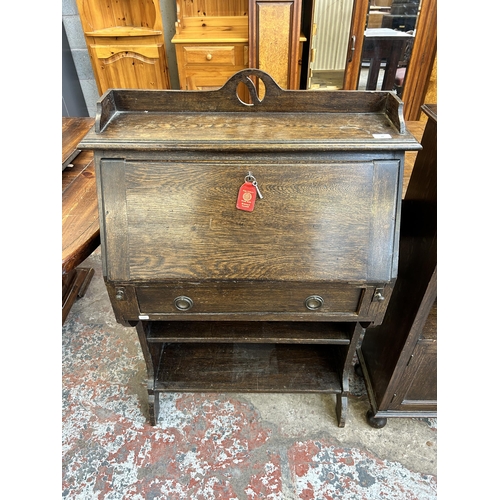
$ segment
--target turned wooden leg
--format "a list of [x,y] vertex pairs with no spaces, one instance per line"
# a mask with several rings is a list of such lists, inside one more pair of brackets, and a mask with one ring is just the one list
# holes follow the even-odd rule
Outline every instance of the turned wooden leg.
[[338,423],[339,428],[345,427],[346,418],[347,410],[348,399],[346,395],[337,394],[336,399],[336,411]]
[[151,425],[154,426],[156,425],[159,413],[159,393],[155,391],[150,391],[148,395],[149,416]]

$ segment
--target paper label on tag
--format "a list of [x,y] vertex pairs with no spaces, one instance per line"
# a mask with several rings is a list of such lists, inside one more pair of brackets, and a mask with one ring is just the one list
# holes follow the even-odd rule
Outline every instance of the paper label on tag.
[[253,211],[255,203],[256,195],[256,189],[254,185],[250,182],[246,182],[240,187],[239,191],[236,206],[236,208],[241,210],[248,211]]
[[390,139],[393,137],[389,134],[372,134],[373,137],[377,139]]

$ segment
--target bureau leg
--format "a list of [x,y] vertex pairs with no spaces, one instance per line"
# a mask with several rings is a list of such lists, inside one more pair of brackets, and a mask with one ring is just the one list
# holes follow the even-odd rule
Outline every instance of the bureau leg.
[[377,429],[383,428],[387,423],[387,418],[381,417],[374,417],[374,413],[372,410],[368,410],[367,414],[366,415],[367,421],[370,426]]
[[156,425],[159,413],[159,393],[155,391],[148,391],[148,397],[149,415],[151,427]]
[[348,399],[346,395],[338,394],[336,396],[336,411],[338,426],[342,428],[345,427],[346,418],[347,410]]

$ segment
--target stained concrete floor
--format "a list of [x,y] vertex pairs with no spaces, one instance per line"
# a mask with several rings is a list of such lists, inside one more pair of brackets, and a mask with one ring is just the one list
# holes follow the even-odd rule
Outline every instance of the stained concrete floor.
[[369,405],[363,380],[353,373],[352,378],[353,394],[349,399],[348,417],[345,428],[337,427],[333,397],[314,394],[207,394],[178,393],[161,395],[159,425],[151,427],[147,419],[146,371],[135,329],[116,324],[102,277],[100,248],[81,267],[94,267],[96,273],[85,295],[76,302],[62,330],[63,352],[62,358],[63,404],[62,430],[63,440],[62,498],[76,500],[169,499],[275,499],[429,500],[437,498],[437,419],[394,418],[382,429],[373,429],[364,421]]

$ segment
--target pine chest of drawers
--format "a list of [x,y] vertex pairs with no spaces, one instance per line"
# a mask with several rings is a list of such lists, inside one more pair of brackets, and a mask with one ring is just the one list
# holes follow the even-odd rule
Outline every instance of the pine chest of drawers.
[[[368,326],[381,324],[397,273],[400,210],[404,152],[421,148],[418,143],[405,129],[401,102],[392,92],[320,91],[284,91],[265,73],[253,69],[237,72],[219,91],[183,91],[109,90],[99,101],[95,130],[90,131],[78,147],[94,150],[100,215],[103,273],[117,321],[137,328],[148,371],[151,423],[156,424],[160,391],[244,391],[291,392],[312,391],[336,394],[338,425],[344,426],[353,356]],[[247,85],[252,103],[242,103],[238,97],[238,84]],[[264,99],[258,100],[253,82],[256,77],[266,86]]]

